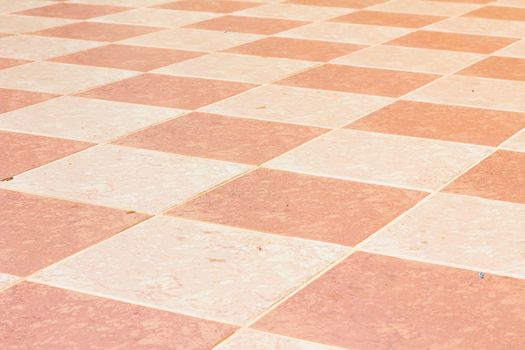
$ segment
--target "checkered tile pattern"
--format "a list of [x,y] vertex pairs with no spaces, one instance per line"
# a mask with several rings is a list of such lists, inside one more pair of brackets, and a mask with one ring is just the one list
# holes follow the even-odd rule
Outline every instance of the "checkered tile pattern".
[[519,0],[0,0],[0,349],[135,349],[220,350],[525,349],[525,16],[525,1]]

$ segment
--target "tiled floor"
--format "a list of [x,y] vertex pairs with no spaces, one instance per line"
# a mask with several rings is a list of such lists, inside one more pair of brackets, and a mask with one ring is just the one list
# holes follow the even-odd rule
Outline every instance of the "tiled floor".
[[39,349],[322,350],[442,349],[525,350],[525,0],[0,0],[0,350]]

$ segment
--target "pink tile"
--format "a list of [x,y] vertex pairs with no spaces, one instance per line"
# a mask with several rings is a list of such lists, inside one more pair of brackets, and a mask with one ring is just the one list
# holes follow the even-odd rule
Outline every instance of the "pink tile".
[[36,92],[17,90],[0,88],[0,99],[2,102],[0,105],[0,114],[30,105],[50,99],[56,96],[51,94]]

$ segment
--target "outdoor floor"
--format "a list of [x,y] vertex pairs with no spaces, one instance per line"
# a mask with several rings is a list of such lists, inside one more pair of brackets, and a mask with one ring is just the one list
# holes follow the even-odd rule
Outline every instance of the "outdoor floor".
[[0,350],[97,349],[258,350],[400,349],[525,350],[525,0],[258,0],[228,1],[206,0],[0,0],[0,251]]

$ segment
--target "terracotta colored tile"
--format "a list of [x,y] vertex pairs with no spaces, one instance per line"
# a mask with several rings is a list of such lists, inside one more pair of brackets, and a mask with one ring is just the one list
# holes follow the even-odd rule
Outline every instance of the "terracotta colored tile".
[[11,89],[30,90],[41,92],[62,94],[73,93],[88,89],[94,86],[103,84],[130,77],[135,74],[133,72],[104,68],[93,67],[46,62],[36,62],[6,69],[0,71],[0,87]]
[[0,13],[11,13],[17,11],[25,10],[27,9],[45,6],[46,2],[38,0],[22,0],[16,1],[2,0],[0,3]]
[[141,46],[148,46],[168,48],[188,50],[207,51],[223,50],[262,38],[260,35],[237,33],[186,29],[172,29],[149,34],[126,40],[122,43]]
[[48,28],[66,24],[73,23],[73,20],[58,18],[33,17],[31,16],[4,15],[0,15],[0,31],[7,33],[17,34],[22,33],[27,33]]
[[458,73],[458,74],[463,75],[485,77],[490,78],[512,80],[525,81],[525,59],[518,58],[502,57],[491,56],[482,61],[470,66]]
[[430,260],[440,264],[444,263],[465,266],[474,270],[525,277],[525,261],[522,254],[523,242],[522,232],[525,232],[525,205],[450,194],[439,193],[390,226],[371,237],[360,248],[377,253],[410,258]]
[[269,57],[276,57],[292,59],[319,61],[328,61],[361,49],[366,46],[352,44],[300,39],[272,37],[268,37],[260,40],[238,46],[226,51],[230,52]]
[[192,158],[160,152],[110,145],[101,145],[49,165],[18,176],[10,181],[0,183],[3,188],[17,190],[124,209],[155,213],[174,205],[249,169],[249,166],[198,158]]
[[18,277],[6,274],[0,273],[0,290],[6,288],[17,281],[18,279]]
[[464,3],[450,3],[435,1],[431,1],[427,0],[423,1],[405,0],[391,0],[378,5],[374,6],[373,10],[378,11],[408,13],[437,16],[457,16],[473,10],[479,8],[480,5]]
[[288,0],[287,3],[302,4],[307,5],[322,6],[333,7],[356,8],[363,8],[385,2],[387,0]]
[[323,90],[316,90],[272,85],[260,87],[219,102],[204,108],[207,112],[244,117],[250,117],[285,122],[295,123],[326,127],[334,127],[341,126],[352,120],[369,113],[391,102],[391,99],[377,96],[354,94]]
[[264,6],[255,7],[238,12],[237,15],[250,16],[255,16],[277,18],[291,19],[295,20],[314,21],[324,20],[345,14],[349,12],[349,9],[332,7],[327,7],[309,6],[292,4],[278,3],[271,3]]
[[455,72],[461,68],[481,59],[483,56],[478,54],[438,50],[424,49],[397,46],[379,45],[368,48],[332,61],[332,63],[341,64],[373,67],[389,69],[394,69],[441,74],[447,74]]
[[500,150],[490,156],[461,176],[451,184],[445,188],[445,191],[459,194],[463,194],[498,200],[521,203],[525,203],[525,186],[522,185],[525,181],[525,153]]
[[233,332],[235,328],[231,326],[177,314],[111,300],[38,284],[24,282],[8,290],[0,295],[1,315],[5,325],[0,330],[0,335],[3,339],[4,349],[10,350],[34,347],[36,343],[40,349],[63,349],[67,348],[102,349],[118,348],[137,349],[169,348],[175,350],[205,350]]
[[171,210],[167,214],[188,218],[274,233],[289,236],[298,237],[348,245],[354,245],[376,231],[423,198],[424,194],[419,192],[341,180],[266,169],[259,169],[220,187]]
[[272,349],[273,350],[338,350],[330,346],[315,344],[295,339],[284,337],[277,335],[259,332],[252,330],[244,330],[239,332],[215,348],[215,350],[237,350],[241,349],[262,350]]
[[61,55],[63,55],[96,47],[101,45],[101,43],[89,41],[58,38],[53,38],[23,35],[17,35],[0,39],[0,56],[20,59],[33,60],[42,60]]
[[525,21],[525,8],[502,7],[498,6],[486,6],[468,13],[464,16],[487,18],[504,20]]
[[165,67],[154,71],[154,73],[176,75],[201,77],[205,78],[230,80],[254,83],[271,83],[295,73],[305,70],[314,66],[315,64],[311,62],[300,61],[285,59],[266,57],[240,55],[225,53],[212,53],[197,58]]
[[0,113],[4,113],[13,110],[33,104],[44,101],[55,96],[50,94],[49,94],[26,91],[7,89],[0,88],[0,100],[3,101],[0,105]]
[[282,153],[321,134],[325,130],[316,128],[248,119],[236,118],[195,112],[151,127],[128,136],[118,141],[118,144],[200,157],[212,158],[235,162],[255,164],[261,163]]
[[221,226],[166,217],[157,217],[135,227],[120,235],[38,274],[34,279],[63,287],[136,302],[190,315],[237,324],[245,323],[263,311],[276,301],[296,288],[317,273],[347,253],[347,248],[316,242],[293,239]]
[[401,186],[406,186],[429,190],[437,189],[469,166],[474,164],[482,158],[490,149],[479,146],[454,144],[435,140],[418,139],[395,135],[371,133],[346,129],[331,132],[280,157],[269,162],[268,167],[317,175],[377,182]]
[[518,151],[525,152],[525,129],[504,143],[503,146],[504,147],[508,149]]
[[[159,4],[166,3],[166,0],[126,0],[125,2],[126,6],[133,7],[143,7],[159,5]],[[104,5],[117,6],[122,5],[122,0],[75,0],[76,3],[99,4]],[[56,0],[59,1],[71,1],[69,0]]]
[[293,38],[351,43],[364,44],[378,44],[383,42],[400,36],[408,33],[408,29],[391,27],[344,23],[326,22],[316,22],[311,24],[305,25],[279,34],[279,36]]
[[77,19],[87,19],[123,11],[129,8],[124,7],[104,6],[83,4],[67,3],[61,3],[22,11],[16,13],[22,15],[50,17]]
[[453,32],[473,34],[493,36],[510,37],[520,38],[525,37],[525,22],[510,21],[470,17],[453,17],[430,26],[425,29],[435,31]]
[[132,10],[101,17],[99,17],[95,20],[98,22],[117,23],[133,25],[154,26],[159,27],[174,28],[205,20],[219,16],[216,14],[201,12],[180,11],[151,8],[138,8]]
[[253,2],[240,1],[214,0],[201,0],[197,1],[191,0],[182,0],[157,6],[161,8],[177,10],[196,11],[210,12],[225,13],[229,13],[257,6],[261,6],[261,4]]
[[185,26],[188,28],[212,30],[232,32],[236,32],[258,34],[273,34],[294,28],[308,23],[309,22],[279,19],[239,16],[224,16]]
[[57,62],[115,68],[142,71],[146,71],[158,68],[200,56],[202,53],[178,50],[155,48],[151,48],[138,46],[120,45],[112,44],[110,45],[56,58],[52,60]]
[[0,180],[6,179],[13,176],[31,169],[61,158],[73,153],[77,152],[91,145],[87,143],[60,139],[47,137],[24,134],[4,131],[0,131],[0,145],[1,143],[0,153],[2,161],[2,166],[0,169]]
[[445,50],[471,52],[488,54],[500,49],[516,41],[518,39],[509,38],[486,36],[468,34],[450,33],[426,31],[417,31],[389,42],[388,44],[403,46]]
[[328,64],[314,68],[280,81],[279,84],[292,86],[348,92],[394,97],[399,97],[423,85],[427,84],[440,76],[430,74],[406,72],[381,69]]
[[364,349],[418,349],[431,348],[437,344],[445,348],[476,348],[499,349],[521,347],[524,343],[520,330],[525,326],[525,302],[522,296],[525,291],[525,281],[503,277],[487,275],[484,279],[480,279],[477,272],[457,269],[361,253],[356,253],[288,300],[256,324],[256,328],[286,335],[349,348]]
[[525,40],[522,40],[512,45],[507,47],[500,51],[498,51],[498,55],[505,56],[516,57],[521,58],[525,58]]
[[44,134],[54,136],[94,142],[106,142],[115,138],[148,126],[177,116],[183,112],[175,109],[148,106],[118,102],[66,96],[3,114],[0,118],[0,128],[17,131]]
[[486,4],[494,1],[492,0],[432,0],[435,1],[443,2],[458,3],[462,3],[479,4]]
[[399,101],[352,123],[347,127],[355,129],[412,136],[478,144],[492,146],[497,146],[525,126],[525,113],[517,113],[483,109],[444,105],[407,101]]
[[141,26],[137,26],[118,24],[87,22],[81,22],[52,28],[33,33],[33,34],[45,36],[71,38],[75,39],[101,41],[117,41],[154,32],[159,31],[160,28]]
[[0,190],[0,215],[4,231],[0,238],[0,271],[14,275],[25,276],[30,274],[113,235],[147,218],[145,215],[132,213],[106,208],[81,204],[4,190]]
[[423,15],[408,14],[387,12],[369,11],[361,11],[355,12],[339,17],[332,19],[332,21],[347,23],[367,24],[374,25],[398,27],[415,28],[423,27],[444,19],[444,17]]
[[95,98],[175,108],[195,109],[226,98],[247,90],[255,86],[251,84],[197,78],[183,77],[153,74],[146,74],[100,87],[81,94],[81,96]]
[[473,77],[455,75],[442,79],[411,94],[406,98],[422,101],[449,104],[457,104],[496,109],[511,110],[521,112],[525,112],[525,99],[522,98],[522,91],[525,91],[525,83],[520,81],[499,80]]
[[0,57],[0,70],[3,69],[12,67],[24,64],[30,62],[30,61],[15,59],[6,58]]

